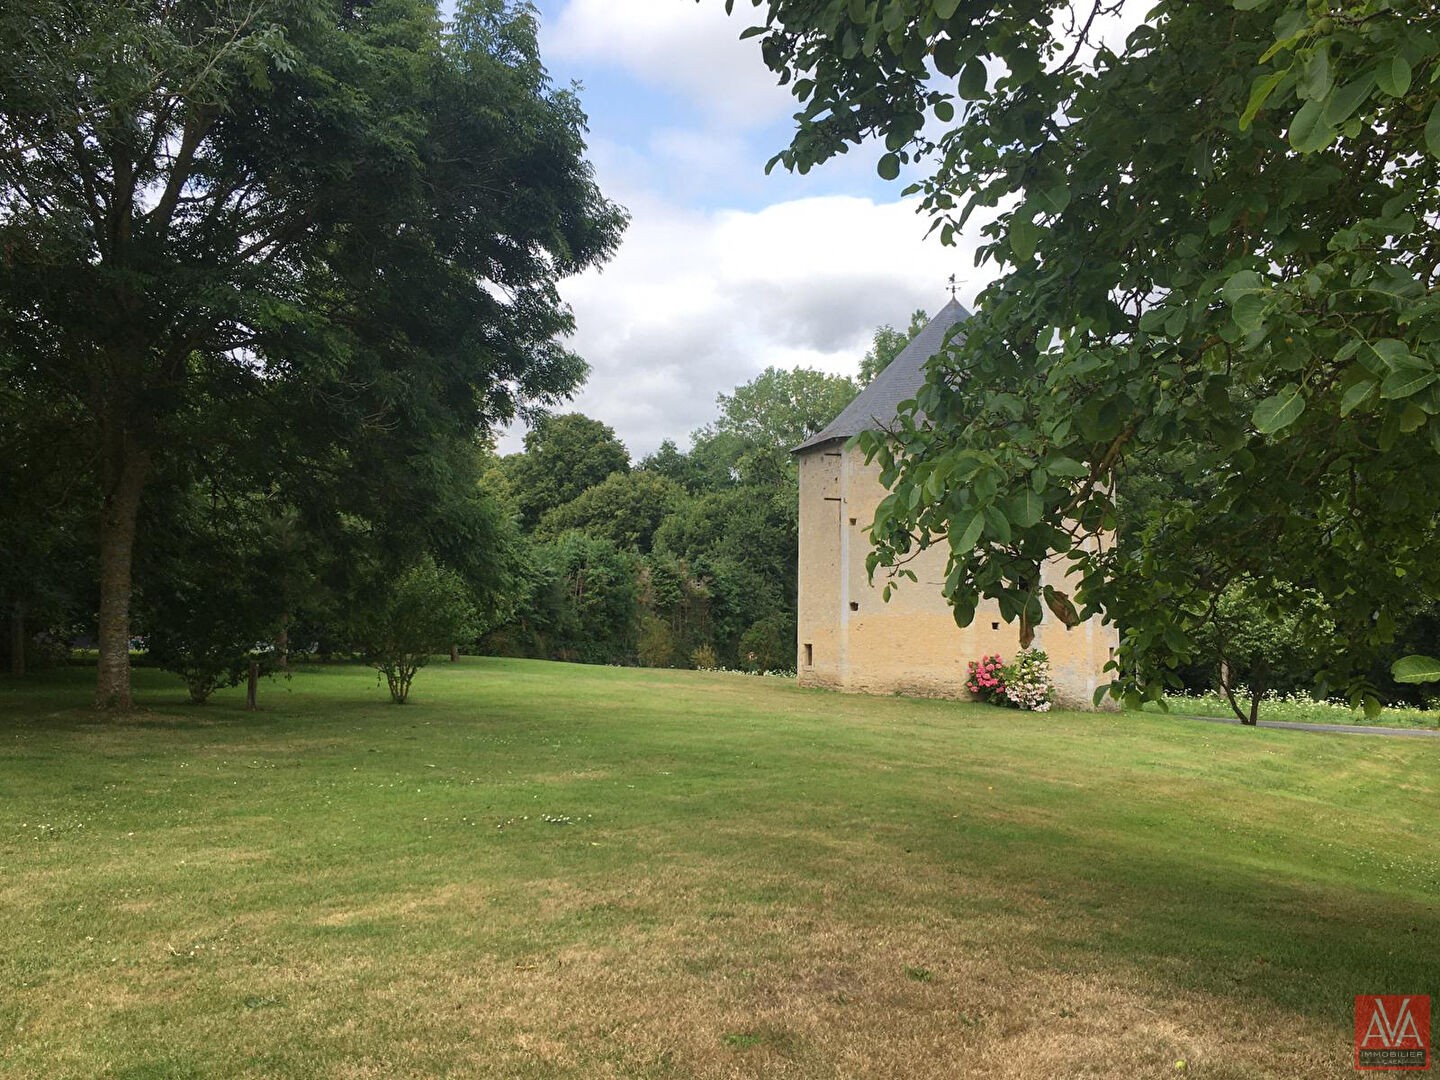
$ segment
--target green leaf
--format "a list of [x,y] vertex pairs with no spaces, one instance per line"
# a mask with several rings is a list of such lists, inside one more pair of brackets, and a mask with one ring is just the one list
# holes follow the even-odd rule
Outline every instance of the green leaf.
[[1383,707],[1378,698],[1372,695],[1367,695],[1363,700],[1362,705],[1363,711],[1367,720],[1374,721],[1380,717]]
[[1376,71],[1377,86],[1390,97],[1401,98],[1407,93],[1411,85],[1413,73],[1410,64],[1403,56],[1395,55],[1387,61],[1382,59]]
[[1047,472],[1055,476],[1077,478],[1087,478],[1090,474],[1090,470],[1083,464],[1067,456],[1059,456],[1046,461]]
[[969,510],[969,517],[959,532],[959,538],[951,549],[961,553],[967,553],[975,549],[982,533],[985,521],[983,511],[977,507]]
[[937,119],[944,124],[953,121],[955,113],[954,105],[949,100],[942,100],[935,103],[934,108],[934,113]]
[[978,57],[974,57],[967,62],[961,72],[958,84],[958,89],[961,95],[968,100],[974,101],[982,98],[986,95],[988,84],[988,74],[983,60]]
[[1427,149],[1432,157],[1440,158],[1440,100],[1437,100],[1431,110],[1424,131],[1424,136]]
[[959,0],[935,0],[933,7],[934,12],[938,19],[944,21],[948,21],[955,13],[959,5]]
[[1394,371],[1387,375],[1381,384],[1381,397],[1390,400],[1404,399],[1417,393],[1433,383],[1440,377],[1433,371],[1427,372],[1409,368]]
[[1260,329],[1263,325],[1267,302],[1259,293],[1251,293],[1241,296],[1231,307],[1231,318],[1241,330],[1247,333]]
[[984,515],[986,530],[999,544],[1010,544],[1012,537],[1012,533],[1010,521],[1000,509],[999,507],[992,504],[984,508]]
[[877,171],[881,178],[892,182],[898,177],[900,169],[900,161],[898,155],[894,153],[887,153],[881,157],[877,167]]
[[1440,681],[1440,659],[1420,654],[1410,654],[1392,663],[1391,672],[1392,678],[1397,682],[1408,684],[1416,684]]
[[1018,210],[1011,220],[1008,235],[1011,250],[1016,263],[1024,263],[1032,260],[1039,238],[1039,228]]
[[1265,283],[1258,273],[1252,270],[1243,270],[1232,275],[1222,287],[1222,295],[1227,303],[1235,304],[1241,296],[1261,291],[1265,287]]
[[[943,75],[951,78],[955,77],[960,70],[960,62],[959,45],[955,39],[947,37],[938,41],[935,45],[932,57],[937,70]],[[887,5],[887,14],[901,10],[899,5]]]
[[1010,503],[1011,509],[1011,518],[1014,524],[1022,528],[1030,528],[1040,522],[1044,508],[1044,503],[1040,495],[1031,490],[1027,489],[1012,499]]
[[[1416,404],[1412,402],[1407,404],[1400,418],[1400,432],[1407,434],[1412,433],[1425,425],[1428,419],[1428,414]],[[1403,492],[1403,488],[1394,489]]]
[[1240,131],[1247,130],[1260,110],[1278,85],[1291,70],[1287,68],[1255,80],[1248,103],[1239,120]]
[[1429,370],[1431,366],[1429,362],[1412,354],[1404,342],[1391,338],[1383,338],[1368,344],[1371,349],[1387,368],[1393,371],[1404,369]]
[[1305,102],[1295,116],[1289,130],[1289,140],[1293,149],[1302,154],[1316,152],[1329,146],[1335,135],[1334,128],[1326,122],[1324,101],[1313,99]]
[[1148,310],[1140,317],[1139,327],[1142,332],[1149,333],[1154,333],[1163,329],[1165,322],[1170,313],[1169,309],[1164,307],[1156,307]]
[[1071,197],[1069,187],[1062,183],[1035,195],[1034,200],[1041,210],[1047,213],[1057,214],[1062,212],[1068,207]]
[[1373,393],[1376,388],[1377,384],[1374,380],[1365,379],[1349,387],[1342,396],[1340,408],[1340,415],[1344,417],[1364,403]]
[[1367,72],[1330,95],[1325,110],[1324,122],[1333,128],[1343,124],[1369,95],[1374,82],[1374,74]]
[[1259,403],[1254,411],[1252,421],[1257,431],[1266,435],[1273,434],[1294,423],[1305,410],[1306,404],[1301,388],[1294,384],[1290,384],[1279,393],[1265,399]]
[[1329,60],[1328,43],[1322,42],[1306,62],[1299,88],[1302,97],[1312,100],[1323,100],[1328,96],[1333,88],[1333,80]]

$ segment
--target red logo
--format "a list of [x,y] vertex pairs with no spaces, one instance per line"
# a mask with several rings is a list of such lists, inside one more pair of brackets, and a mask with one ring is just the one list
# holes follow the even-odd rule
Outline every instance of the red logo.
[[1427,1070],[1430,1063],[1430,997],[1421,995],[1405,996],[1396,995],[1364,996],[1356,995],[1355,1000],[1355,1067],[1362,1070]]

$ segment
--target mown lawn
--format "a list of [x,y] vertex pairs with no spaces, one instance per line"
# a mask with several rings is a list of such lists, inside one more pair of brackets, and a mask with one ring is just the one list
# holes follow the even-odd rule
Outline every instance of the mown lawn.
[[[1260,702],[1259,717],[1260,722],[1278,722],[1389,727],[1429,730],[1440,730],[1440,711],[1403,706],[1383,708],[1377,717],[1367,718],[1363,712],[1336,701],[1315,700],[1304,694],[1269,694]],[[1175,694],[1166,696],[1168,712],[1178,715],[1206,716],[1232,719],[1235,715],[1228,703],[1218,692],[1204,694]],[[1160,713],[1166,711],[1156,704],[1148,702],[1144,707],[1146,711]],[[1249,698],[1245,695],[1236,695],[1241,708],[1248,710]]]
[[320,668],[262,688],[262,713],[245,714],[236,690],[197,710],[168,676],[139,672],[145,711],[118,723],[84,709],[90,673],[71,670],[0,688],[0,1076],[29,1078],[790,1077],[1352,1077],[1352,1003],[1355,993],[1440,993],[1440,741],[1257,731],[1144,715],[1025,714],[951,703],[837,696],[766,678],[471,659],[422,671],[410,706],[392,707],[371,672]]

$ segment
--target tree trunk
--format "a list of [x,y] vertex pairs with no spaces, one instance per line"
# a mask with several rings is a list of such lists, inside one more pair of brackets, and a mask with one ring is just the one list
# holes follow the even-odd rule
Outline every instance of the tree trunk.
[[458,662],[459,658],[459,651],[457,645],[452,645],[450,649],[450,662]]
[[26,639],[23,602],[16,600],[13,606],[11,621],[11,674],[17,678],[22,678],[26,671]]
[[133,706],[129,652],[133,556],[138,509],[150,462],[149,453],[136,449],[123,436],[107,445],[109,459],[105,464],[106,483],[100,516],[100,562],[99,657],[95,706],[99,709],[129,709]]
[[290,617],[286,615],[276,638],[275,644],[277,665],[281,670],[288,669],[289,636],[288,627]]
[[258,694],[258,682],[260,666],[258,662],[250,661],[248,668],[247,693],[247,710],[255,712],[258,708],[257,698]]

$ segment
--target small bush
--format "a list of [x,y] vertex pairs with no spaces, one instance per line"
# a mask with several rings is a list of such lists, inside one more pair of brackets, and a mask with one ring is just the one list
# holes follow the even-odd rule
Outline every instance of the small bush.
[[693,668],[704,671],[709,671],[718,669],[720,665],[715,651],[711,645],[705,644],[694,649],[690,655],[690,662]]
[[428,555],[400,575],[353,618],[353,637],[366,662],[384,674],[394,703],[405,704],[416,670],[425,665],[433,654],[447,652],[453,644],[474,636],[475,612],[473,600],[463,579],[452,571],[438,566]]
[[1007,705],[1003,658],[998,654],[992,654],[968,663],[967,691],[986,703]]
[[1051,708],[1053,693],[1047,654],[1038,649],[1025,649],[1016,654],[1014,661],[1007,665],[999,654],[988,655],[968,663],[967,691],[987,703],[1030,711],[1044,712]]
[[1022,710],[1041,712],[1047,711],[1051,708],[1053,693],[1047,655],[1042,649],[1024,649],[1017,654],[1014,661],[1003,669],[1004,695],[1009,703]]
[[755,623],[741,636],[737,650],[741,668],[750,672],[785,671],[794,670],[796,652],[796,635],[794,621],[782,616],[771,616]]
[[669,623],[652,615],[642,616],[637,652],[641,666],[653,668],[667,668],[673,666],[676,652],[675,638]]

